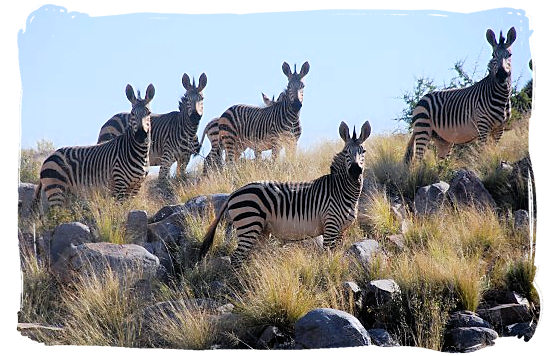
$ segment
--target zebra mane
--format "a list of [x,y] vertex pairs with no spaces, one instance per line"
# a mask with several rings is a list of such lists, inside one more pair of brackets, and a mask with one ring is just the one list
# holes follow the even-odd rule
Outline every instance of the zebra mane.
[[346,171],[345,158],[344,150],[342,150],[342,151],[336,154],[333,158],[330,168],[330,172],[335,175],[343,173]]

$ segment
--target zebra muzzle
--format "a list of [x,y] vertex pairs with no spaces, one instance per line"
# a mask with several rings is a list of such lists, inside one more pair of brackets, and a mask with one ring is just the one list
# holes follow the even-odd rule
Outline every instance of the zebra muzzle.
[[351,163],[348,172],[352,178],[357,178],[362,174],[363,170],[358,164],[354,162],[355,163]]

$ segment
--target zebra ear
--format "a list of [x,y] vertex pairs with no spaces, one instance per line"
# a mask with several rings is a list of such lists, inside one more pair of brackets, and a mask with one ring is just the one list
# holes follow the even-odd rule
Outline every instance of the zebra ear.
[[184,73],[182,78],[182,82],[183,86],[186,90],[190,90],[192,87],[188,74]]
[[361,144],[370,136],[371,131],[371,127],[369,121],[366,121],[362,126],[360,134],[360,135],[358,140],[360,145]]
[[270,100],[268,96],[263,93],[262,94],[263,101],[266,106],[268,106],[272,105],[272,100]]
[[145,105],[149,103],[153,98],[155,94],[155,89],[153,85],[152,84],[148,84],[150,85],[147,87],[145,98]]
[[203,90],[207,83],[207,77],[205,73],[202,73],[199,79],[199,82],[198,86],[197,91],[200,92]]
[[127,84],[126,89],[126,96],[129,101],[134,105],[136,101],[136,99],[133,88],[132,87],[130,84]]
[[289,79],[292,73],[289,65],[287,62],[283,62],[282,66],[282,70],[285,75],[286,75]]
[[299,75],[300,79],[301,79],[309,72],[310,66],[308,62],[306,61],[302,66]]
[[492,47],[496,47],[497,45],[496,36],[495,38],[495,34],[492,29],[488,29],[486,33],[486,38],[488,42]]
[[339,127],[339,132],[340,136],[344,142],[346,142],[350,139],[349,128],[345,122],[343,121],[342,121]]
[[507,34],[507,39],[505,43],[505,47],[506,49],[510,47],[516,39],[516,31],[514,27],[511,27]]

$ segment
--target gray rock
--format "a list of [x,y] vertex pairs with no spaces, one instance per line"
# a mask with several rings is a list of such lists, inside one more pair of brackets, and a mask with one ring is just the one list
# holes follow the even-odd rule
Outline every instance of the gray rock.
[[169,245],[177,245],[182,241],[180,241],[184,236],[185,212],[180,211],[172,214],[158,222],[148,224],[148,229],[147,234],[149,242],[160,241]]
[[421,215],[430,214],[435,212],[439,210],[443,205],[446,201],[446,195],[450,187],[448,183],[441,181],[431,185],[420,187],[417,191],[415,195],[414,202],[414,209],[417,215]]
[[399,286],[394,280],[390,279],[383,279],[379,280],[374,280],[369,282],[364,289],[364,300],[365,306],[369,306],[376,307],[385,305],[392,302],[401,291]]
[[479,316],[487,321],[494,326],[495,330],[502,332],[504,327],[508,325],[525,322],[530,322],[533,317],[527,305],[523,304],[518,304],[504,304],[486,309],[478,309],[477,312]]
[[463,170],[458,170],[450,183],[450,187],[447,193],[452,202],[456,204],[473,205],[480,207],[496,207],[496,204],[490,193],[488,192],[481,181],[473,171]]
[[534,335],[537,324],[533,322],[527,322],[523,323],[518,323],[506,326],[503,331],[503,336],[516,336],[519,338],[524,338],[525,341],[529,341],[532,337]]
[[[19,183],[18,191],[19,207],[19,219],[28,219],[33,214],[32,207],[33,200],[34,198],[35,190],[37,186],[36,184],[28,183]],[[45,198],[45,194],[41,191],[41,205],[37,207],[40,208],[45,212],[47,209],[47,201]]]
[[361,288],[354,282],[352,281],[345,281],[342,286],[344,293],[345,298],[347,298],[347,300],[352,300],[357,310],[359,310],[363,307],[362,294]]
[[185,204],[185,208],[190,212],[196,213],[201,215],[205,214],[207,209],[211,206],[214,208],[215,216],[218,216],[223,205],[227,200],[230,194],[222,193],[213,194],[202,196],[198,196],[188,200]]
[[126,235],[127,241],[131,241],[137,244],[141,244],[147,241],[147,224],[148,226],[147,217],[147,212],[142,210],[130,210],[127,217],[126,228]]
[[444,351],[468,352],[474,351],[493,344],[498,335],[494,330],[482,327],[458,327],[448,330],[445,336],[445,343],[443,347]]
[[312,310],[295,322],[295,342],[297,347],[309,349],[318,348],[331,348],[340,347],[363,346],[371,344],[371,339],[367,332],[361,324],[355,317],[348,313],[338,310],[326,308],[322,308]]
[[373,257],[376,253],[380,252],[380,248],[379,243],[375,240],[371,239],[368,239],[355,243],[349,248],[348,253],[353,255],[362,266],[366,269],[368,268],[371,261]]
[[130,244],[121,245],[103,242],[97,243],[86,243],[66,249],[59,257],[56,263],[52,265],[52,270],[63,280],[69,280],[77,276],[91,275],[100,276],[109,271],[110,271],[123,280],[130,278],[145,279],[151,278],[156,276],[159,265],[159,261],[157,257],[148,252],[144,247],[138,245]]
[[266,349],[284,349],[289,348],[293,345],[289,336],[282,332],[275,326],[267,326],[262,333],[259,338],[257,343],[259,347]]
[[160,280],[165,281],[171,278],[175,278],[175,263],[174,258],[168,250],[167,247],[163,241],[156,241],[152,242],[146,242],[141,245],[149,252],[157,257],[160,263],[161,269],[158,269],[158,274],[157,276]]
[[63,223],[56,227],[50,241],[48,241],[49,247],[48,252],[49,250],[50,261],[53,266],[58,262],[60,257],[66,249],[70,249],[71,247],[80,245],[84,243],[89,243],[95,240],[91,234],[89,227],[79,222],[73,222],[69,223]]
[[401,222],[405,220],[407,217],[407,212],[404,205],[400,203],[397,203],[391,206],[391,210],[394,216],[396,217],[397,221]]
[[447,328],[470,327],[480,327],[492,329],[492,325],[483,319],[477,314],[473,312],[469,311],[458,311],[452,314],[451,313],[449,320],[447,324]]
[[367,331],[371,338],[372,343],[377,346],[386,347],[400,346],[385,329],[369,329]]
[[177,205],[168,205],[161,208],[158,212],[148,219],[148,223],[151,224],[158,222],[162,220],[176,212],[180,212],[184,207],[184,204],[179,204]]
[[390,235],[386,238],[396,249],[400,251],[404,250],[405,246],[405,242],[404,235],[402,234],[397,234],[393,235]]

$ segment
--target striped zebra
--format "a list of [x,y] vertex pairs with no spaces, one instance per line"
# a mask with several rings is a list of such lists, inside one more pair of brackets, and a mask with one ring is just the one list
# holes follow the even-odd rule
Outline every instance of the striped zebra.
[[484,144],[490,134],[497,143],[503,134],[504,128],[511,115],[511,52],[510,47],[516,39],[516,32],[513,26],[507,33],[507,40],[500,34],[498,43],[494,33],[491,29],[487,29],[486,36],[487,40],[492,47],[492,58],[488,65],[488,75],[480,81],[466,88],[437,91],[425,95],[418,103],[413,111],[412,127],[413,131],[405,153],[405,162],[410,163],[415,156],[419,160],[423,157],[427,145],[433,138],[439,159],[448,157],[454,144],[465,144],[477,139]]
[[38,202],[43,188],[50,206],[59,206],[64,204],[67,192],[76,193],[82,188],[107,187],[116,198],[121,199],[137,193],[147,174],[148,170],[151,129],[149,104],[155,93],[154,85],[150,84],[146,91],[146,97],[142,99],[139,91],[135,97],[132,86],[128,84],[126,88],[126,96],[133,106],[129,118],[131,129],[109,141],[98,145],[86,146],[63,147],[57,150],[44,160],[40,173],[40,181],[35,193],[35,202]]
[[[211,143],[214,142],[218,142],[219,126],[218,127],[219,118],[214,118],[207,124],[204,130],[200,141],[197,147],[201,148],[203,144],[206,135]],[[206,156],[204,164],[204,174],[206,174],[209,167],[214,164],[218,167],[221,163],[222,153],[222,148],[217,146],[217,152],[210,151],[212,152]],[[271,99],[266,95],[262,92],[262,98],[264,103],[267,107],[276,104],[275,95]],[[253,149],[256,157],[259,151],[257,149]],[[215,146],[211,145],[212,149]]]
[[[202,92],[207,83],[207,78],[204,72],[200,75],[198,87],[195,83],[195,79],[191,82],[188,74],[184,73],[182,83],[186,91],[179,103],[179,110],[164,114],[151,114],[151,131],[150,166],[160,166],[159,181],[166,181],[171,166],[176,160],[177,164],[177,177],[182,178],[191,155],[199,152],[199,144],[197,134],[197,129],[203,113],[203,97]],[[98,143],[105,142],[122,133],[127,129],[129,114],[125,113],[120,113],[108,120],[101,128],[99,135]]]
[[236,230],[238,245],[232,256],[232,262],[237,269],[247,256],[250,250],[261,237],[270,234],[285,240],[294,241],[322,235],[324,248],[331,248],[355,219],[358,199],[361,192],[365,150],[362,143],[370,136],[371,128],[368,121],[362,125],[359,137],[357,137],[354,128],[352,137],[345,122],[340,123],[339,133],[345,144],[341,152],[334,156],[329,173],[310,182],[282,182],[264,181],[247,184],[231,194],[207,232],[200,250],[200,260],[206,255],[213,241],[216,229],[220,219],[225,213]]
[[[226,151],[226,162],[232,162],[248,147],[253,147],[260,151],[272,148],[272,157],[276,158],[280,149],[280,142],[287,138],[293,151],[296,147],[296,144],[301,134],[299,115],[302,105],[304,84],[301,79],[310,71],[308,61],[303,64],[299,73],[296,72],[296,64],[292,73],[290,67],[285,61],[282,66],[283,73],[288,77],[288,86],[273,105],[264,108],[246,105],[235,105],[226,110],[218,119],[219,132],[216,140],[213,138],[211,151],[214,155],[220,153],[222,148]],[[212,158],[213,163],[219,159]]]

